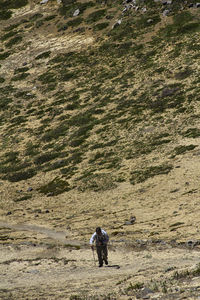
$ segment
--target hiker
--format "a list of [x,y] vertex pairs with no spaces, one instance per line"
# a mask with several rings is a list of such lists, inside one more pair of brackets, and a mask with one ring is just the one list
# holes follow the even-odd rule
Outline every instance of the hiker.
[[94,251],[94,247],[93,243],[96,242],[96,249],[98,257],[99,265],[99,267],[102,267],[103,265],[103,260],[107,266],[108,264],[108,259],[107,261],[108,253],[107,244],[109,240],[109,238],[108,234],[104,230],[97,226],[96,231],[92,236],[90,240],[90,244],[93,251]]

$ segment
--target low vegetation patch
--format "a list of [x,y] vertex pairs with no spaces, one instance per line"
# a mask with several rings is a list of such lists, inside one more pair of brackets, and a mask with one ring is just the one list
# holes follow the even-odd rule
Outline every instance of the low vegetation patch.
[[48,58],[50,56],[51,52],[52,51],[48,51],[44,52],[38,55],[38,57],[37,55],[35,59],[37,60],[45,58]]
[[29,179],[30,178],[31,178],[37,174],[37,171],[35,169],[31,168],[29,169],[28,169],[24,171],[12,173],[10,173],[1,178],[4,180],[7,180],[11,182],[16,182]]
[[54,179],[45,185],[41,186],[39,189],[40,192],[47,195],[55,196],[70,190],[71,188],[68,182],[59,177],[55,177]]
[[81,176],[80,180],[78,180],[78,190],[82,191],[91,190],[96,192],[108,190],[116,188],[117,186],[114,182],[114,180],[111,174],[107,173],[91,174],[89,171],[89,173]]
[[172,165],[167,165],[163,164],[165,165],[156,166],[152,166],[145,169],[137,170],[131,172],[131,174],[130,183],[133,184],[133,185],[144,181],[155,176],[164,174],[168,174],[172,169],[173,168]]
[[197,146],[198,145],[194,145],[190,144],[192,145],[182,145],[175,147],[173,152],[174,152],[173,158],[174,157],[177,155],[181,155],[184,154],[184,153],[192,150],[196,148]]

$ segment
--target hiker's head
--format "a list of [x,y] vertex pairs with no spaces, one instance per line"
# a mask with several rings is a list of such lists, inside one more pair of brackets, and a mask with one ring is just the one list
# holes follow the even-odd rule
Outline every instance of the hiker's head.
[[101,229],[102,228],[98,227],[96,228],[96,232],[99,236],[100,235],[102,234]]

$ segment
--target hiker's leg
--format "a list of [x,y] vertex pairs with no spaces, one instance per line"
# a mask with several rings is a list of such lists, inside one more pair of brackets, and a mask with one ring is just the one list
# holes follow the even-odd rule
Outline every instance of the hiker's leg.
[[97,246],[96,248],[99,262],[99,265],[103,265],[102,251],[102,247],[101,246]]
[[108,256],[108,254],[107,245],[104,245],[102,249],[103,251],[103,259],[106,263],[107,262]]

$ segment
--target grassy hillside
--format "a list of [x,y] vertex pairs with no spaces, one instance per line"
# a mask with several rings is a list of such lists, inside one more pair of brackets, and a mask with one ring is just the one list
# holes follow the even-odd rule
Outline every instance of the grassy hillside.
[[[151,210],[155,212],[163,198],[166,206],[172,205],[166,202],[169,197],[169,190],[160,190],[170,181],[172,187],[174,180],[178,181],[185,171],[180,168],[181,163],[198,156],[200,131],[199,122],[200,109],[199,103],[200,82],[199,78],[200,22],[200,8],[190,6],[195,1],[188,1],[187,6],[183,6],[181,1],[175,1],[170,5],[164,6],[161,2],[147,1],[137,1],[138,9],[130,8],[122,13],[125,7],[122,1],[68,1],[63,5],[51,0],[44,4],[39,1],[4,1],[0,3],[0,18],[2,25],[0,31],[0,132],[1,136],[0,153],[0,175],[2,192],[0,205],[2,218],[13,221],[33,221],[47,222],[54,226],[65,226],[70,218],[70,228],[79,235],[86,235],[89,228],[99,222],[103,226],[108,226],[114,237],[124,230],[122,222],[132,213],[139,214],[141,223],[136,227],[141,235],[142,222],[151,222],[145,209],[148,204],[145,199],[152,199]],[[179,193],[173,186],[170,193],[178,192],[176,199],[180,200],[200,191],[195,176],[194,185],[187,186],[187,177],[180,182],[187,187]],[[154,205],[155,190],[150,189],[155,187],[160,193]],[[138,200],[138,205],[130,202],[135,196]],[[51,214],[40,214],[48,209]],[[170,10],[167,16],[163,15],[166,9]],[[72,16],[78,8],[80,14]],[[166,238],[169,228],[164,228]],[[157,230],[158,237],[164,231]],[[154,236],[154,231],[146,235]],[[140,211],[141,201],[144,208]],[[134,235],[132,228],[129,234]],[[160,215],[164,214],[161,208]],[[109,211],[110,216],[105,218]]]

